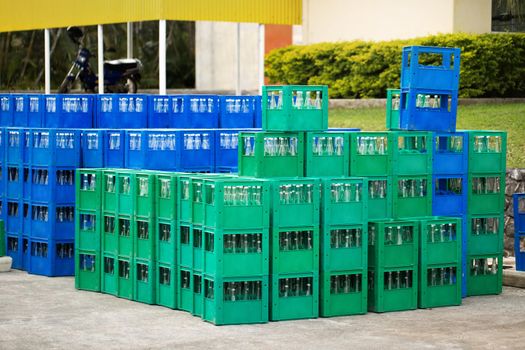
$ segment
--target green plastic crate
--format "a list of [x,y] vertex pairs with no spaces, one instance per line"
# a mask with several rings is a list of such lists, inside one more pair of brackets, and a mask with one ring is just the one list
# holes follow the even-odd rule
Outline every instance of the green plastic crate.
[[[492,254],[490,255],[486,255],[468,256],[467,263],[467,296],[488,295],[500,294],[502,291],[502,281],[503,259],[503,254]],[[495,266],[493,268],[493,262],[496,262]]]
[[341,177],[339,178],[331,178],[321,179],[322,192],[321,205],[321,220],[324,225],[336,225],[359,224],[368,221],[368,181],[364,178],[355,178]]
[[441,265],[420,265],[419,287],[418,296],[419,300],[418,304],[420,308],[430,308],[448,306],[456,306],[461,305],[462,299],[462,287],[461,283],[462,277],[461,266],[461,262]]
[[118,219],[114,212],[103,212],[102,215],[100,237],[101,235],[101,251],[117,255],[119,250],[119,239],[118,228],[119,224]]
[[120,256],[120,254],[117,258],[117,272],[118,290],[117,294],[119,297],[131,300],[135,300],[134,290],[135,274],[136,270],[134,267],[134,262],[132,257],[126,256]]
[[158,219],[157,217],[156,224],[156,242],[155,246],[156,250],[156,258],[157,262],[170,265],[175,265],[177,261],[176,258],[176,249],[177,231],[178,227],[176,221],[172,220]]
[[293,227],[283,228],[274,226],[272,228],[271,251],[270,255],[271,261],[271,274],[287,274],[302,273],[319,270],[319,256],[320,248],[319,226],[313,226]]
[[369,222],[368,233],[368,266],[377,268],[413,267],[418,265],[419,257],[419,223],[415,220],[395,220],[390,219]]
[[469,215],[498,214],[504,211],[505,197],[505,184],[506,182],[505,173],[499,174],[476,174],[470,173],[468,177],[468,188],[467,211]]
[[468,169],[469,173],[505,173],[506,169],[507,134],[508,132],[500,131],[468,131],[468,150],[469,154],[468,165]]
[[327,271],[341,271],[361,269],[366,268],[368,261],[368,227],[366,223],[364,224],[342,225],[323,225],[321,237],[321,262],[322,270]]
[[134,223],[134,219],[133,215],[118,215],[116,224],[117,226],[118,254],[124,256],[133,256],[135,251],[136,226]]
[[77,169],[75,173],[75,190],[76,208],[90,210],[101,210],[102,194],[102,179],[103,169]]
[[[458,264],[461,262],[462,242],[462,219],[455,217],[436,217],[425,217],[419,218],[420,242],[420,258],[421,272],[423,273],[426,267],[430,265]],[[421,283],[424,283],[424,279],[420,278]]]
[[432,133],[423,131],[394,131],[393,133],[393,175],[432,175],[433,154]]
[[400,130],[400,101],[401,93],[400,89],[387,89],[386,110],[386,130]]
[[155,279],[156,275],[156,265],[154,261],[146,259],[141,259],[137,258],[133,259],[134,265],[134,290],[133,292],[134,300],[145,303],[150,304],[156,304],[156,289],[155,291],[156,283]]
[[114,169],[107,169],[103,171],[102,196],[103,201],[102,205],[102,209],[107,212],[112,212],[116,214],[118,210],[117,179],[117,171]]
[[309,226],[319,226],[320,220],[320,183],[319,179],[311,178],[280,178],[272,180],[271,195],[272,216],[271,219],[272,226],[282,228],[286,227]]
[[295,274],[288,275],[272,274],[271,278],[272,282],[270,298],[270,320],[274,321],[317,318],[319,314],[319,275],[317,270],[309,273]]
[[156,202],[156,215],[158,219],[170,221],[177,220],[177,187],[178,177],[177,173],[163,173],[161,172],[157,174],[155,184]]
[[305,136],[305,170],[304,175],[308,177],[329,176],[349,176],[349,169],[350,145],[348,132],[337,132],[308,132]]
[[81,209],[77,206],[75,212],[75,245],[77,249],[83,249],[99,251],[101,250],[101,225],[102,219],[100,210],[96,210]]
[[467,255],[473,255],[500,254],[503,252],[504,236],[504,215],[502,210],[501,214],[487,215],[467,215]]
[[393,178],[389,176],[384,176],[382,177],[367,177],[368,199],[368,219],[383,219],[392,217],[393,197]]
[[119,268],[117,255],[106,252],[103,252],[102,255],[101,265],[102,269],[101,276],[101,292],[104,293],[114,295],[118,295],[119,278],[118,276],[119,272]]
[[393,176],[393,201],[392,214],[394,218],[417,217],[432,215],[432,175],[416,175],[406,176],[402,176]]
[[193,273],[193,307],[192,312],[191,310],[192,315],[202,317],[203,313],[203,277],[202,272],[198,272],[194,270]]
[[379,313],[396,311],[413,310],[417,308],[418,304],[418,271],[417,266],[409,267],[401,267],[385,269],[369,267],[368,276],[368,310]]
[[325,85],[289,85],[285,86],[263,86],[262,95],[262,126],[263,130],[272,131],[322,131],[328,129],[328,87]]
[[4,221],[2,220],[0,220],[0,257],[6,255],[6,250],[5,241],[6,243],[5,236]]
[[389,132],[350,132],[350,176],[387,176],[392,175],[393,145],[393,134]]
[[133,222],[134,227],[132,231],[135,235],[133,239],[135,243],[134,246],[134,258],[152,260],[152,261],[156,259],[156,242],[157,238],[156,225],[156,221],[151,217],[143,217],[135,216]]
[[343,316],[350,315],[363,314],[367,313],[368,308],[367,301],[368,292],[367,283],[367,271],[366,267],[356,270],[342,271],[321,270],[320,305],[320,317],[326,317]]
[[204,249],[204,227],[199,225],[192,225],[192,233],[191,237],[192,243],[192,265],[193,270],[199,272],[199,273],[203,271]]
[[177,305],[178,309],[189,312],[193,312],[194,297],[193,288],[193,272],[191,267],[180,266],[178,269],[178,282],[176,285],[177,291],[176,295],[177,299]]
[[77,249],[75,251],[75,288],[82,290],[93,291],[101,291],[101,270],[100,257],[101,259],[100,251]]
[[226,231],[206,229],[204,232],[204,271],[205,275],[217,278],[233,278],[251,276],[267,276],[269,273],[269,228],[259,228],[261,229],[235,230]]
[[133,188],[135,192],[134,195],[134,210],[133,214],[145,217],[156,217],[156,173],[152,171],[139,171],[141,172],[136,172],[134,177],[135,185]]
[[285,133],[277,132],[239,132],[238,155],[238,171],[240,176],[251,176],[260,178],[277,177],[300,177],[304,176],[304,133],[300,132],[289,132]]
[[180,223],[177,230],[176,235],[176,250],[177,266],[185,266],[192,269],[193,265],[193,228],[191,224],[184,223]]
[[177,288],[176,284],[177,280],[177,270],[175,265],[158,262],[156,269],[155,289],[156,293],[156,304],[167,307],[173,309],[177,309]]
[[204,223],[207,228],[226,230],[236,230],[268,228],[270,223],[270,182],[265,180],[252,179],[239,177],[239,178],[226,177],[224,178],[210,178],[204,179]]
[[120,169],[116,172],[117,178],[117,208],[119,214],[134,215],[136,209],[135,206],[135,195],[137,192],[137,188],[136,173],[134,170]]
[[204,276],[203,289],[203,309],[202,318],[206,321],[219,325],[267,323],[269,316],[269,295],[268,276],[261,276],[238,278],[225,278],[218,276]]

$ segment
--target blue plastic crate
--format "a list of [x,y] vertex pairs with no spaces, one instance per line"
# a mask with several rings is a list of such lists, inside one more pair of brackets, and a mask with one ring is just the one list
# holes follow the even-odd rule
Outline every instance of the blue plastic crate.
[[104,152],[103,150],[104,157],[104,166],[108,168],[124,168],[125,154],[125,130],[112,130],[104,129]]
[[10,94],[0,94],[0,126],[7,127],[13,126],[13,102],[12,98]]
[[433,175],[433,188],[432,213],[436,216],[459,216],[466,215],[467,211],[468,185],[468,179],[466,174],[458,174],[456,175]]
[[127,130],[125,140],[125,168],[175,171],[179,169],[179,159],[178,155],[181,151],[180,132],[176,130],[162,129],[146,130]]
[[22,94],[13,94],[11,96],[13,103],[13,126],[18,127],[26,127],[28,122],[27,117],[27,105],[26,96]]
[[514,222],[515,230],[516,234],[525,234],[525,193],[513,193],[514,216]]
[[6,128],[2,127],[0,127],[0,164],[4,164],[6,161],[6,146],[5,148],[7,141],[6,132]]
[[94,99],[93,95],[44,95],[43,97],[44,109],[42,126],[48,128],[89,128],[93,127],[94,105]]
[[[4,197],[5,197],[6,192],[5,185],[7,175],[6,166],[5,164],[0,164],[0,200]],[[3,219],[2,215],[1,217],[0,215],[0,220]]]
[[23,198],[27,200],[31,199],[30,198],[31,188],[32,185],[31,170],[29,166],[24,166],[22,172],[22,187]]
[[456,120],[458,100],[457,91],[437,91],[429,89],[414,89],[402,89],[401,93],[400,110],[400,123],[399,128],[403,130],[418,130],[442,132],[454,132],[456,129]]
[[180,140],[179,144],[183,145],[182,146],[178,155],[180,158],[178,171],[187,172],[213,172],[215,168],[215,153],[214,149],[215,145],[215,134],[214,130],[200,129],[195,129],[193,130],[179,130],[178,133]]
[[257,106],[256,105],[256,96],[220,96],[219,99],[220,106],[219,125],[220,128],[253,128]]
[[30,200],[35,202],[59,204],[75,203],[75,167],[31,167],[31,179]]
[[105,143],[104,141],[104,137],[106,133],[104,129],[86,129],[82,131],[81,144],[81,161],[82,167],[87,168],[100,168],[104,167],[104,148]]
[[219,97],[215,95],[184,95],[184,116],[181,118],[176,118],[174,127],[179,128],[219,128]]
[[22,203],[22,233],[27,236],[29,236],[31,229],[31,204],[29,200],[23,200]]
[[17,269],[23,269],[23,246],[22,235],[5,233],[5,239],[6,255],[12,257],[12,268]]
[[401,82],[401,89],[419,89],[442,90],[456,91],[456,96],[459,86],[460,62],[460,49],[456,48],[417,46],[409,46],[403,48],[402,57]]
[[464,132],[446,133],[440,133],[442,132],[433,134],[433,146],[434,150],[433,165],[433,173],[441,175],[454,174],[466,174],[468,171],[468,133]]
[[35,239],[31,238],[29,241],[29,249],[30,253],[28,271],[30,274],[34,274],[48,276],[70,276],[74,275],[74,240]]
[[32,129],[30,133],[32,146],[30,159],[31,165],[36,166],[80,167],[81,155],[80,149],[81,143],[80,138],[81,134],[80,130],[66,129]]
[[3,198],[3,207],[5,222],[5,232],[12,234],[22,234],[22,201],[19,199]]
[[13,126],[26,127],[42,127],[43,105],[43,100],[42,95],[34,94],[16,94],[12,95],[13,103]]
[[170,96],[164,95],[160,96],[152,95],[148,97],[148,128],[164,128],[187,127],[189,125],[182,125],[185,123],[184,114],[185,110],[184,107],[184,96],[180,95],[174,95]]
[[232,173],[238,171],[238,135],[239,131],[253,131],[256,129],[217,129],[215,132],[215,172],[220,173]]
[[74,222],[75,208],[74,203],[59,205],[52,203],[45,203],[31,202],[30,211],[31,224],[29,232],[31,239],[35,238],[42,239],[68,239],[73,240],[75,236],[74,230],[75,230]]
[[255,101],[255,107],[254,126],[256,128],[262,128],[262,96],[256,96]]
[[5,164],[5,183],[4,195],[9,198],[16,199],[23,199],[24,195],[23,190],[23,166],[16,164]]
[[24,160],[25,133],[23,128],[6,128],[4,133],[5,135],[5,162],[12,164],[23,164]]
[[110,94],[106,94],[104,95],[97,95],[97,109],[95,126],[98,128],[147,128],[148,114],[147,95]]

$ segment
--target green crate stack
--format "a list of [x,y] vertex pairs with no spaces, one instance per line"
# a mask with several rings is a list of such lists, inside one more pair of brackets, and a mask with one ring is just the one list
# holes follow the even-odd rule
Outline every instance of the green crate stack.
[[393,167],[392,163],[393,159],[393,134],[389,132],[365,132],[350,132],[350,176],[369,176],[376,177],[391,176]]
[[392,131],[393,154],[392,173],[394,176],[407,175],[432,175],[433,150],[432,143],[432,133],[423,131]]
[[307,132],[305,135],[305,168],[304,175],[308,177],[331,176],[349,176],[349,159],[350,153],[349,132]]
[[271,254],[271,310],[270,319],[275,321],[280,320],[307,318],[314,318],[318,316],[319,306],[318,292],[319,288],[320,204],[320,180],[315,178],[281,178],[272,180],[271,199]]
[[322,178],[321,223],[321,259],[320,292],[320,315],[324,317],[363,314],[367,312],[367,269],[368,265],[367,248],[368,238],[367,234],[368,196],[368,180],[364,178],[342,178]]
[[393,199],[393,189],[394,185],[392,176],[368,176],[366,177],[368,184],[368,219],[383,219],[392,217]]
[[262,128],[267,131],[323,131],[328,129],[328,86],[313,86],[289,85],[287,86],[263,86],[262,97]]
[[76,172],[76,193],[75,220],[75,288],[83,290],[100,291],[101,287],[101,271],[102,267],[100,263],[101,255],[101,221],[102,221],[100,204],[102,199],[102,169],[78,169]]
[[428,217],[421,218],[419,228],[421,234],[420,238],[419,283],[419,308],[425,308],[459,305],[461,304],[462,248],[462,222],[461,218],[448,217]]
[[269,237],[270,215],[270,182],[266,180],[238,177],[225,176],[204,179],[204,210],[203,257],[202,268],[203,272],[202,311],[202,319],[215,324],[240,324],[268,322]]
[[262,132],[239,132],[238,155],[238,163],[239,175],[244,176],[251,176],[260,178],[297,176],[300,177],[304,176],[304,139],[305,135],[304,132],[271,132],[266,131]]
[[387,89],[386,112],[386,130],[398,130],[400,125],[400,101],[401,93],[400,89]]
[[176,257],[177,221],[177,189],[178,177],[177,173],[162,172],[158,172],[156,176],[155,185],[155,189],[156,199],[155,203],[156,217],[155,215],[156,239],[155,245],[156,251],[156,262],[157,262],[155,279],[156,287],[156,300],[157,304],[174,309],[177,307],[177,262]]
[[417,298],[418,292],[419,224],[417,220],[388,220],[369,221],[368,236],[368,267],[368,310],[376,312],[384,312],[416,309],[418,302]]
[[467,295],[469,296],[501,293],[502,285],[502,262],[504,230],[505,179],[506,165],[507,133],[502,131],[481,131],[474,130],[468,131],[468,148],[469,152],[468,167],[468,190],[466,224],[467,246]]
[[393,175],[393,196],[392,217],[397,218],[428,216],[432,215],[432,174],[426,175]]

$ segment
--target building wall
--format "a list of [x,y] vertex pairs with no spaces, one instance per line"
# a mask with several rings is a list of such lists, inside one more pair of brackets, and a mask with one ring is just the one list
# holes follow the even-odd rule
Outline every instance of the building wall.
[[491,32],[492,22],[492,0],[454,0],[454,17],[453,32],[483,33],[487,33]]

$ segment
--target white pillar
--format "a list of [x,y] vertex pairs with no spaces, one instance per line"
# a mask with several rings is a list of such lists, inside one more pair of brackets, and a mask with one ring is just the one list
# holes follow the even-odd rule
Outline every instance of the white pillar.
[[242,94],[241,87],[241,66],[240,59],[241,61],[240,54],[241,54],[240,49],[240,39],[241,27],[240,29],[241,24],[237,22],[236,31],[236,42],[235,63],[235,94],[239,96]]
[[159,20],[159,95],[166,95],[166,20]]
[[133,23],[131,22],[127,22],[127,58],[133,58]]
[[259,94],[262,94],[262,87],[264,84],[264,69],[265,47],[265,28],[264,24],[259,24],[259,33],[258,38],[259,50],[258,73],[258,84]]
[[50,72],[51,68],[50,63],[50,36],[49,29],[44,29],[44,51],[45,57],[44,56],[44,61],[45,89],[45,94],[50,94],[51,92]]
[[97,39],[98,47],[97,45],[98,67],[98,90],[99,94],[104,94],[104,56],[103,52],[104,48],[103,37],[103,26],[99,24],[98,26],[97,24]]

